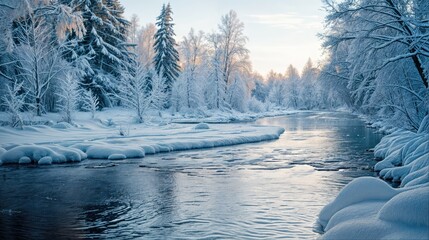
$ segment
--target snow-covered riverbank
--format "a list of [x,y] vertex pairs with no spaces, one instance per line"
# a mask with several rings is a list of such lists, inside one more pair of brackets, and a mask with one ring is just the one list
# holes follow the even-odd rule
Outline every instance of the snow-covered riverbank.
[[395,189],[380,179],[366,177],[356,179],[347,185],[339,194],[334,201],[327,205],[320,213],[318,222],[323,233],[321,239],[429,239],[429,134],[423,132],[419,133],[404,131],[397,131],[385,137],[376,147],[374,153],[376,158],[384,159],[375,165],[375,170],[380,171],[379,176],[386,180],[400,182],[400,188]]
[[[41,125],[27,126],[22,130],[13,129],[9,127],[0,127],[0,158],[3,163],[23,163],[37,162],[41,164],[60,163],[78,161],[88,158],[108,159],[115,160],[127,158],[140,158],[147,154],[153,154],[161,152],[206,148],[256,142],[277,139],[283,132],[284,128],[242,124],[188,124],[172,123],[174,118],[160,118],[144,124],[137,124],[132,122],[132,113],[126,110],[113,109],[99,113],[96,120],[90,119],[88,114],[81,113],[75,125],[64,123],[55,123],[50,119],[55,119],[55,115],[41,121],[51,121],[49,125]],[[227,122],[227,117],[217,116],[207,120]],[[192,121],[203,121],[208,119],[200,118]]]

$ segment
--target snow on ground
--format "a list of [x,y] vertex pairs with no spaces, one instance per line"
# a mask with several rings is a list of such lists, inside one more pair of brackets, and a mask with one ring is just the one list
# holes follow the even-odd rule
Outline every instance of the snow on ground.
[[53,122],[49,125],[40,125],[26,126],[23,130],[13,129],[9,127],[0,127],[0,160],[3,164],[16,163],[26,164],[31,162],[43,164],[73,162],[91,158],[117,160],[128,158],[140,158],[148,154],[173,151],[216,147],[278,139],[285,129],[278,127],[263,126],[248,124],[209,124],[205,123],[195,124],[188,124],[172,123],[171,118],[159,116],[159,119],[152,118],[150,122],[143,124],[134,123],[131,111],[123,109],[110,109],[97,114],[96,119],[92,120],[87,113],[78,113],[74,125],[59,122],[54,124],[56,115],[52,115],[47,119],[38,119],[39,122]]
[[356,179],[343,188],[334,201],[324,207],[319,216],[318,222],[323,233],[321,239],[429,239],[429,133],[415,133],[407,131],[396,131],[381,140],[374,150],[375,157],[382,160],[375,165],[375,170],[380,172],[380,178],[400,182],[400,188],[393,188],[385,182],[379,179],[367,177]]

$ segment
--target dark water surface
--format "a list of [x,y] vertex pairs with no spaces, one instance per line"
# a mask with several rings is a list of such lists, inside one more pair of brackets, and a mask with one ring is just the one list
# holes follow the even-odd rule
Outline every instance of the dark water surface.
[[319,235],[311,230],[320,209],[334,197],[342,187],[356,177],[374,175],[370,169],[374,164],[372,153],[365,151],[377,145],[381,137],[365,127],[363,122],[356,117],[345,113],[305,112],[281,117],[261,119],[258,124],[283,126],[286,130],[279,140],[260,143],[210,149],[179,152],[149,156],[143,159],[132,159],[123,161],[87,160],[80,163],[48,166],[0,166],[0,239],[139,239],[270,239],[281,238],[312,239]]

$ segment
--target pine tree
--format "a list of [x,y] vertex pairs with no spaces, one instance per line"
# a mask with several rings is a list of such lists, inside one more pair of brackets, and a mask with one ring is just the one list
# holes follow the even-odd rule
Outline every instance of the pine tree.
[[76,10],[82,12],[86,33],[82,41],[79,41],[76,46],[71,52],[69,58],[74,59],[81,58],[78,65],[83,75],[82,85],[87,89],[91,89],[94,94],[96,94],[100,102],[101,107],[113,105],[109,96],[113,93],[117,92],[117,86],[119,86],[119,81],[125,78],[130,78],[135,73],[133,56],[128,49],[127,38],[127,30],[130,24],[123,16],[124,10],[118,0],[62,0]]
[[179,75],[180,68],[178,64],[179,56],[178,52],[175,48],[177,45],[174,39],[175,34],[173,30],[173,26],[172,11],[169,3],[162,7],[161,13],[157,19],[157,23],[158,29],[155,35],[155,42],[154,46],[156,54],[154,59],[154,63],[156,72],[161,78],[165,79],[165,90],[168,96],[169,94],[170,96],[173,83]]

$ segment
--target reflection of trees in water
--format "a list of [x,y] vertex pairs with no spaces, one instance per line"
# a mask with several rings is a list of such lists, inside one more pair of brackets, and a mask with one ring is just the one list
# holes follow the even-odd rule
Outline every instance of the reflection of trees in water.
[[148,223],[148,227],[160,229],[158,237],[164,238],[170,236],[174,231],[173,227],[174,227],[173,223],[176,216],[176,212],[177,208],[175,192],[176,184],[175,173],[170,171],[161,171],[154,175],[156,179],[154,187],[156,191],[156,196],[153,200],[154,215],[154,219]]

